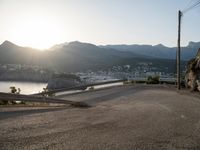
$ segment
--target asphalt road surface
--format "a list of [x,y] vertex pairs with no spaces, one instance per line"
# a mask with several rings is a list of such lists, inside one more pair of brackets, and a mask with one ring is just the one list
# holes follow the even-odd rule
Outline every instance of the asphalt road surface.
[[48,149],[81,150],[141,150],[200,150],[200,96],[189,93],[178,93],[175,88],[162,86],[132,85],[134,86],[125,86],[117,87],[96,91],[67,96],[62,96],[59,98],[76,101],[84,101],[93,107],[87,108],[64,107],[46,108],[13,107],[7,108],[0,107],[0,149],[8,150]]

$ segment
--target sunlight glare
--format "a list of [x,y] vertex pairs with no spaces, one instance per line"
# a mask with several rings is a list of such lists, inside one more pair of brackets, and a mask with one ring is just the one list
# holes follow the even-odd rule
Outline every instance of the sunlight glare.
[[20,20],[14,29],[13,28],[12,34],[13,38],[16,42],[17,43],[24,46],[28,46],[39,49],[43,50],[48,48],[62,40],[62,30],[61,26],[54,20],[49,19],[51,18],[45,17],[32,17],[24,19],[20,22]]

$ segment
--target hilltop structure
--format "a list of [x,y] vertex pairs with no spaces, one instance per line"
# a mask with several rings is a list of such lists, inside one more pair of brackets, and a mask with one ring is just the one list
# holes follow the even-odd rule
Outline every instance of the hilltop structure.
[[185,82],[186,88],[190,88],[193,91],[200,91],[200,47],[195,58],[192,59],[188,62],[187,69],[185,78]]

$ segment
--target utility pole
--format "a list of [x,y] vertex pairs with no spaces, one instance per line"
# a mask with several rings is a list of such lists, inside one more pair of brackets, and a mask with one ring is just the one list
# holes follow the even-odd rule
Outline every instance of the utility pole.
[[176,57],[177,61],[177,89],[180,90],[181,88],[181,78],[180,80],[181,76],[180,61],[180,57],[181,47],[180,43],[181,37],[181,25],[182,13],[179,9],[178,14],[178,35],[177,50],[177,59]]

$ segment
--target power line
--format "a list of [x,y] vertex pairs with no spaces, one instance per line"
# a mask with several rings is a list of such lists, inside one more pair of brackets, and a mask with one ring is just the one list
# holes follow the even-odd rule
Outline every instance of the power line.
[[200,4],[200,0],[198,0],[196,3],[189,7],[183,10],[182,13],[185,13],[193,9],[194,8],[195,8]]
[[191,5],[194,0],[190,0],[184,8],[185,9],[181,9],[184,10],[188,9],[190,5]]

